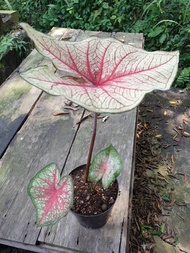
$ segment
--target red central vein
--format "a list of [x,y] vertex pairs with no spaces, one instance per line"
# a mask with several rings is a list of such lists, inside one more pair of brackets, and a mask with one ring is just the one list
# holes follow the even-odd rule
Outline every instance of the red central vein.
[[[88,45],[86,55],[87,66],[88,74],[90,77],[91,81],[95,80],[94,79],[94,78],[91,71],[90,65],[89,54],[90,48],[90,44],[88,41]],[[90,81],[89,78],[88,80]]]
[[[43,40],[44,42],[43,44],[41,41],[37,40],[39,44],[44,50],[48,52],[49,56],[50,54],[52,58],[52,60],[56,60],[60,62],[64,65],[66,66],[75,72],[76,72],[81,76],[85,77],[88,81],[88,77],[81,73],[78,69],[73,57],[72,56],[72,55],[67,45],[66,44],[67,52],[68,53],[73,65],[75,66],[73,66],[69,64],[64,61],[63,60],[61,57],[53,53],[45,42],[45,40]],[[60,47],[57,43],[56,45],[59,49],[60,52]],[[51,37],[50,40],[52,40]],[[47,46],[44,46],[45,45]]]
[[136,50],[135,52],[131,52],[122,57],[119,62],[115,65],[115,67],[112,72],[110,76],[108,77],[107,81],[111,80],[113,75],[114,75],[118,67],[119,67],[123,60],[125,60],[125,58],[131,54],[136,53]]
[[97,81],[97,83],[101,83],[100,82],[102,75],[104,63],[105,57],[108,50],[112,43],[110,42],[108,46],[106,47],[101,60],[100,66],[99,77]]
[[[101,85],[105,84],[109,81],[115,81],[117,84],[117,81],[116,80],[121,78],[124,77],[131,76],[144,73],[145,72],[153,70],[165,65],[166,64],[171,61],[171,60],[174,56],[172,58],[168,59],[169,60],[157,66],[155,66],[151,68],[138,71],[126,74],[127,73],[123,73],[114,77],[113,76],[111,80],[111,76],[106,80],[101,83]],[[159,73],[164,76],[160,71]]]
[[[103,55],[102,58],[99,71],[100,71],[99,75],[99,79],[96,81],[95,81],[91,71],[90,64],[89,56],[90,48],[90,42],[89,42],[86,54],[87,65],[88,73],[89,76],[85,75],[79,71],[79,70],[71,53],[67,45],[66,44],[67,52],[72,62],[73,66],[63,61],[59,55],[59,57],[50,51],[46,43],[43,44],[42,42],[37,39],[38,42],[41,46],[45,50],[55,59],[59,61],[64,65],[68,67],[72,70],[76,72],[81,76],[82,76],[92,84],[95,86],[100,82],[102,73],[103,71],[103,65],[106,54],[107,51],[111,44],[111,41],[110,43],[105,50]],[[118,79],[129,76],[141,74],[148,71],[156,69],[168,63],[172,58],[168,59],[169,60],[163,63],[158,66],[156,66],[146,69],[138,71],[131,73],[125,74],[127,73],[121,73],[120,75],[113,77],[114,74],[121,63],[127,56],[131,54],[136,53],[136,50],[135,52],[131,52],[127,54],[123,57],[120,60],[115,66],[111,74],[108,78],[108,79],[102,82],[101,81],[101,86],[104,85],[108,84],[108,81],[113,81],[117,82]],[[59,48],[60,50],[60,46],[56,44]],[[56,85],[60,83],[58,81]],[[81,87],[83,85],[77,85]],[[94,80],[95,82],[91,81]],[[75,86],[77,86],[76,83]],[[46,46],[43,45],[45,44]]]

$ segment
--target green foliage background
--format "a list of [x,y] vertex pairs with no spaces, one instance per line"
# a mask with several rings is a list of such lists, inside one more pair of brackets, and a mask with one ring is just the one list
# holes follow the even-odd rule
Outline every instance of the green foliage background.
[[[28,49],[26,48],[27,42],[16,37],[10,36],[12,35],[7,34],[7,35],[3,36],[5,35],[0,36],[0,60],[2,59],[5,54],[9,51],[15,50],[19,55],[21,57],[23,53],[24,52]],[[1,62],[0,64],[0,69],[1,67]]]
[[13,8],[17,10],[20,16],[20,21],[24,21],[29,23],[35,28],[44,32],[48,32],[53,26],[73,28],[100,31],[115,32],[119,31],[137,33],[143,33],[145,38],[145,49],[150,51],[157,50],[166,50],[171,51],[176,50],[180,50],[180,61],[178,75],[174,84],[174,86],[182,88],[190,88],[190,22],[190,0],[156,0],[152,1],[138,0],[120,0],[112,0],[108,1],[98,0],[94,1],[90,0],[37,0],[33,1],[29,0],[9,0],[10,3]]

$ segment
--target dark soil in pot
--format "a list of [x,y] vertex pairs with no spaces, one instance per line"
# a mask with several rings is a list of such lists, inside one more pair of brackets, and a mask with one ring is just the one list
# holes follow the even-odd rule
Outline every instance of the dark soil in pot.
[[[101,182],[96,183],[84,182],[84,175],[85,165],[83,165],[70,172],[73,178],[74,184],[74,202],[73,207],[71,210],[74,214],[78,214],[76,217],[81,225],[90,228],[97,228],[103,226],[107,221],[109,217],[113,204],[114,204],[118,194],[118,182],[116,181],[113,182],[108,189],[103,189]],[[87,221],[83,221],[83,217],[85,220]]]
[[84,182],[84,176],[83,178],[85,168],[84,164],[73,171],[71,174],[73,178],[74,184],[74,204],[72,209],[74,212],[86,215],[92,215],[99,214],[105,211],[111,207],[115,201],[117,197],[118,191],[118,185],[116,181],[113,182],[108,189],[103,189],[102,185],[100,180],[97,184],[88,182]]

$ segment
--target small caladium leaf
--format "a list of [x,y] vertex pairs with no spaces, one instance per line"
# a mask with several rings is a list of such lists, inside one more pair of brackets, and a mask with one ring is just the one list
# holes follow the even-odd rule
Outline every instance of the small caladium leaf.
[[40,53],[51,59],[55,67],[59,70],[68,73],[63,76],[59,76],[43,67],[38,68],[34,70],[30,70],[25,73],[21,73],[21,77],[32,84],[53,95],[61,95],[89,110],[100,113],[104,112],[111,113],[116,113],[130,110],[138,105],[146,93],[150,92],[155,89],[164,90],[169,89],[177,73],[179,56],[179,52],[165,52],[159,51],[153,52],[149,52],[124,44],[113,39],[101,39],[94,37],[78,42],[60,41],[56,40],[49,36],[35,30],[27,24],[21,22],[21,25],[26,31],[28,35],[34,42]]
[[95,183],[102,179],[102,185],[104,189],[107,189],[111,183],[112,182],[117,178],[120,173],[122,169],[122,162],[120,154],[117,151],[111,144],[110,146],[103,150],[98,153],[94,158],[90,167],[89,174],[88,178],[90,182],[94,182]]
[[34,205],[36,209],[36,215],[37,225],[42,227],[43,226],[51,225],[55,223],[67,214],[73,203],[73,186],[72,177],[68,176],[63,177],[60,179],[59,171],[55,163],[51,163],[38,172],[31,180],[28,186],[28,193],[31,198]]

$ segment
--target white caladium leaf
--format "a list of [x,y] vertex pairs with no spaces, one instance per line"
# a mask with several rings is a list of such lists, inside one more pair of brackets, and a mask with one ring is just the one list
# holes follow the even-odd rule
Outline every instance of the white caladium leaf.
[[102,185],[104,189],[107,189],[111,183],[112,182],[117,178],[120,173],[122,169],[122,162],[120,154],[117,151],[111,144],[110,146],[103,150],[98,153],[94,158],[90,167],[88,179],[91,182],[95,183],[102,179]]
[[37,225],[43,227],[41,226],[46,226],[54,224],[67,214],[73,203],[73,194],[74,194],[72,178],[68,176],[63,177],[60,179],[59,171],[55,163],[51,163],[38,172],[31,180],[28,186],[28,193],[31,198],[34,205],[36,209],[36,215]]
[[20,25],[27,31],[28,35],[34,42],[39,52],[45,56],[50,58],[57,69],[69,73],[65,76],[58,76],[45,68],[41,67],[34,70],[30,70],[25,73],[20,74],[25,80],[49,93],[53,95],[62,95],[74,102],[91,111],[98,112],[116,113],[130,110],[138,105],[146,93],[150,92],[155,89],[164,90],[169,89],[177,73],[179,56],[179,52],[161,52],[163,51],[148,52],[122,43],[112,39],[101,39],[94,37],[78,42],[58,41],[49,36],[35,30],[27,24],[23,23]]

